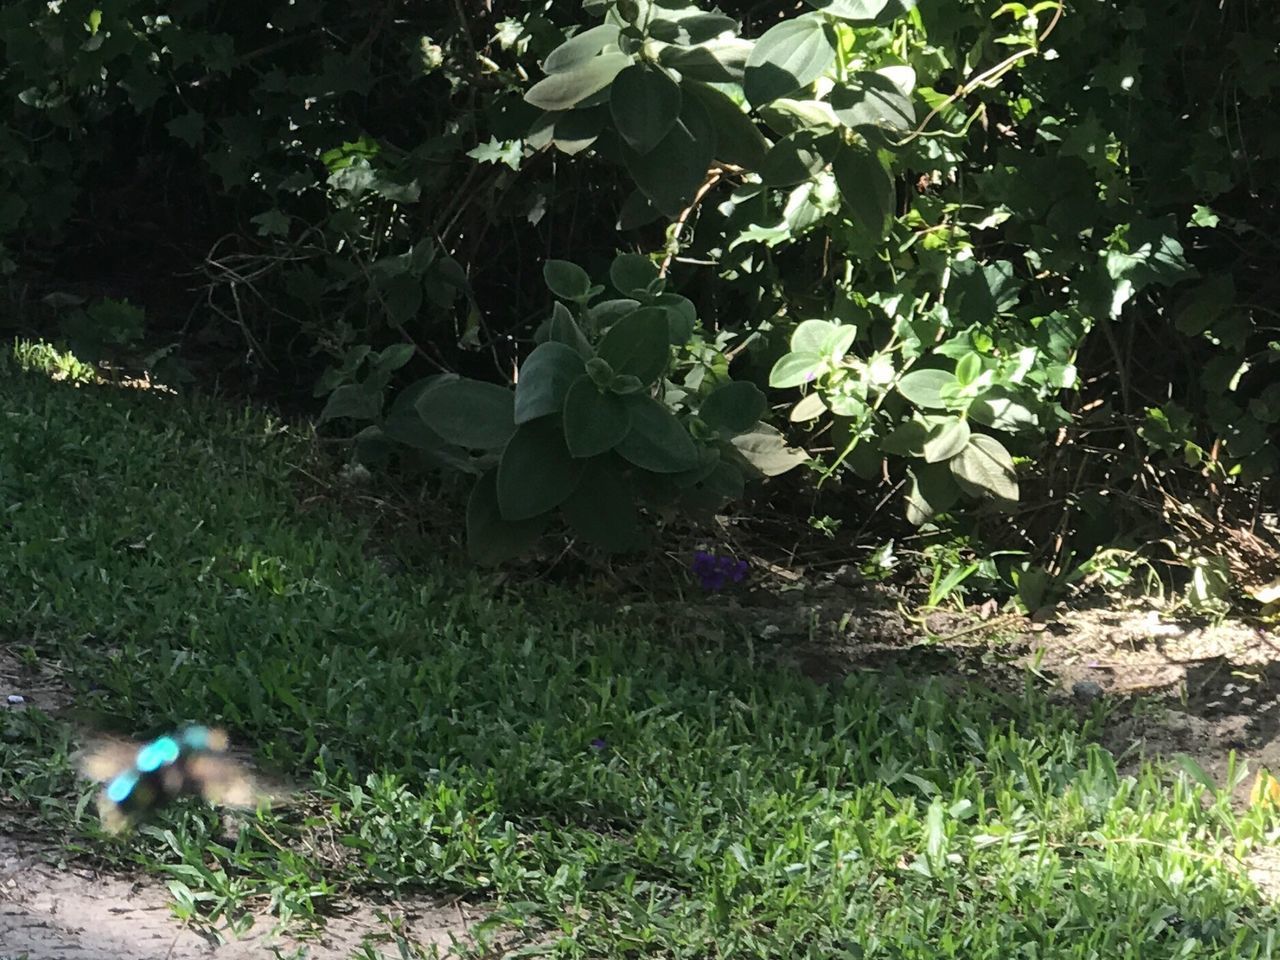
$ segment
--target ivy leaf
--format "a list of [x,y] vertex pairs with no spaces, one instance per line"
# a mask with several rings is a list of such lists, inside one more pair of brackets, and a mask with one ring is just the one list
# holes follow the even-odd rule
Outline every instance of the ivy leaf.
[[681,88],[661,69],[644,64],[636,63],[621,71],[612,83],[610,95],[610,109],[616,129],[626,142],[640,154],[648,153],[663,139],[680,115],[682,102]]
[[965,448],[948,462],[956,481],[964,491],[972,496],[989,496],[1008,502],[1016,502],[1019,495],[1019,488],[1011,455],[998,440],[984,434],[973,434]]
[[1176,236],[1172,220],[1148,220],[1134,221],[1121,240],[1122,247],[1109,250],[1102,255],[1106,271],[1112,280],[1130,284],[1133,294],[1152,284],[1167,286],[1198,274],[1185,257],[1183,248]]
[[573,65],[562,72],[552,73],[529,89],[525,95],[526,102],[547,111],[567,110],[577,106],[608,86],[620,72],[633,63],[631,56],[620,53],[604,53]]
[[813,82],[831,66],[835,58],[835,51],[828,36],[824,19],[817,13],[782,21],[769,29],[757,40],[748,60],[744,77],[744,91],[749,102],[756,106],[790,95]]
[[523,157],[523,147],[519,141],[499,141],[496,137],[491,135],[488,142],[479,145],[466,152],[467,156],[482,163],[497,164],[504,164],[512,170],[519,170]]

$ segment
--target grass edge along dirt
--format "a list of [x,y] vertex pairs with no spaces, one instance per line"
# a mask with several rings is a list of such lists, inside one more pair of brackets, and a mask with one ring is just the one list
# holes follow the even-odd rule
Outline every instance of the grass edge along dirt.
[[[258,904],[283,922],[322,922],[329,904],[354,890],[374,896],[464,894],[483,899],[493,912],[468,948],[477,953],[499,932],[557,957],[1269,957],[1279,917],[1240,866],[1251,847],[1275,839],[1267,810],[1233,815],[1227,793],[1151,765],[1124,776],[1077,719],[1031,688],[1010,695],[930,678],[859,674],[827,687],[726,646],[584,614],[584,598],[542,586],[498,593],[492,579],[440,562],[395,574],[368,557],[393,545],[370,542],[369,527],[329,506],[300,507],[290,472],[310,454],[307,440],[260,413],[11,371],[5,375],[0,484],[9,546],[0,557],[0,640],[36,665],[57,663],[76,700],[57,720],[34,710],[2,714],[0,801],[96,856],[129,860],[169,879],[179,917],[221,926]],[[291,803],[236,817],[234,830],[203,802],[181,803],[122,839],[105,837],[88,805],[95,787],[75,777],[76,725],[144,737],[190,720],[220,723],[266,767],[306,785]]]

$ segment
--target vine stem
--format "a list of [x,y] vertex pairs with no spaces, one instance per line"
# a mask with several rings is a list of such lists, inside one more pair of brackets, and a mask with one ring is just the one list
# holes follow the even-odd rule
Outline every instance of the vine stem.
[[665,256],[659,269],[659,277],[665,277],[675,256],[679,249],[679,237],[692,213],[700,204],[706,195],[723,177],[726,170],[722,167],[715,167],[711,171],[690,202],[681,212],[673,225]]

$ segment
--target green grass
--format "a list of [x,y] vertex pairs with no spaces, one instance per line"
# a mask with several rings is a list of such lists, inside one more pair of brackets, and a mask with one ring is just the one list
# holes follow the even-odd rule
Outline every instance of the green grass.
[[1278,917],[1244,878],[1237,860],[1271,828],[1261,812],[1235,817],[1224,794],[1150,767],[1123,777],[1077,716],[1052,706],[1031,686],[1015,696],[907,676],[855,675],[835,687],[819,686],[736,643],[660,633],[553,588],[499,589],[447,547],[393,574],[376,557],[414,549],[411,541],[381,542],[371,521],[324,498],[303,505],[301,466],[315,473],[309,439],[259,413],[17,372],[14,364],[3,379],[0,494],[6,545],[0,556],[0,643],[61,670],[77,697],[69,718],[115,732],[146,733],[186,719],[221,721],[263,766],[303,786],[292,803],[244,820],[234,841],[205,806],[187,803],[125,841],[101,837],[68,757],[75,744],[71,723],[33,711],[0,715],[0,801],[97,855],[141,863],[173,880],[178,912],[223,921],[249,903],[268,904],[281,919],[311,920],[344,893],[469,893],[498,907],[494,925],[560,957],[1066,958],[1259,957],[1271,955]]

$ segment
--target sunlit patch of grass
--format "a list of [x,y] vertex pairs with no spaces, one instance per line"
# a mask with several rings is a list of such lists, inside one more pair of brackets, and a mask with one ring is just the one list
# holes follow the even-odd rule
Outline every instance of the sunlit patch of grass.
[[190,719],[224,723],[266,771],[304,786],[289,804],[238,819],[234,832],[201,804],[184,804],[124,841],[101,837],[84,803],[92,788],[74,779],[68,723],[31,711],[2,715],[0,802],[52,830],[68,830],[97,855],[129,858],[173,881],[177,910],[225,922],[253,903],[296,922],[320,918],[344,892],[468,894],[488,900],[496,912],[476,933],[517,930],[561,957],[1261,957],[1271,954],[1278,915],[1252,885],[1240,863],[1270,830],[1265,811],[1233,815],[1227,794],[1148,765],[1127,777],[1092,740],[1092,728],[1028,690],[1015,696],[909,676],[857,675],[829,688],[749,655],[730,639],[699,647],[636,620],[586,615],[579,595],[539,586],[503,593],[444,547],[431,565],[391,575],[371,557],[400,551],[361,520],[297,503],[293,467],[312,458],[306,436],[257,414],[129,392],[69,389],[44,377],[6,377],[7,430],[0,436],[0,484],[9,545],[0,555],[0,642],[30,644],[43,659],[58,659],[76,697],[74,720],[116,732],[144,733]]

